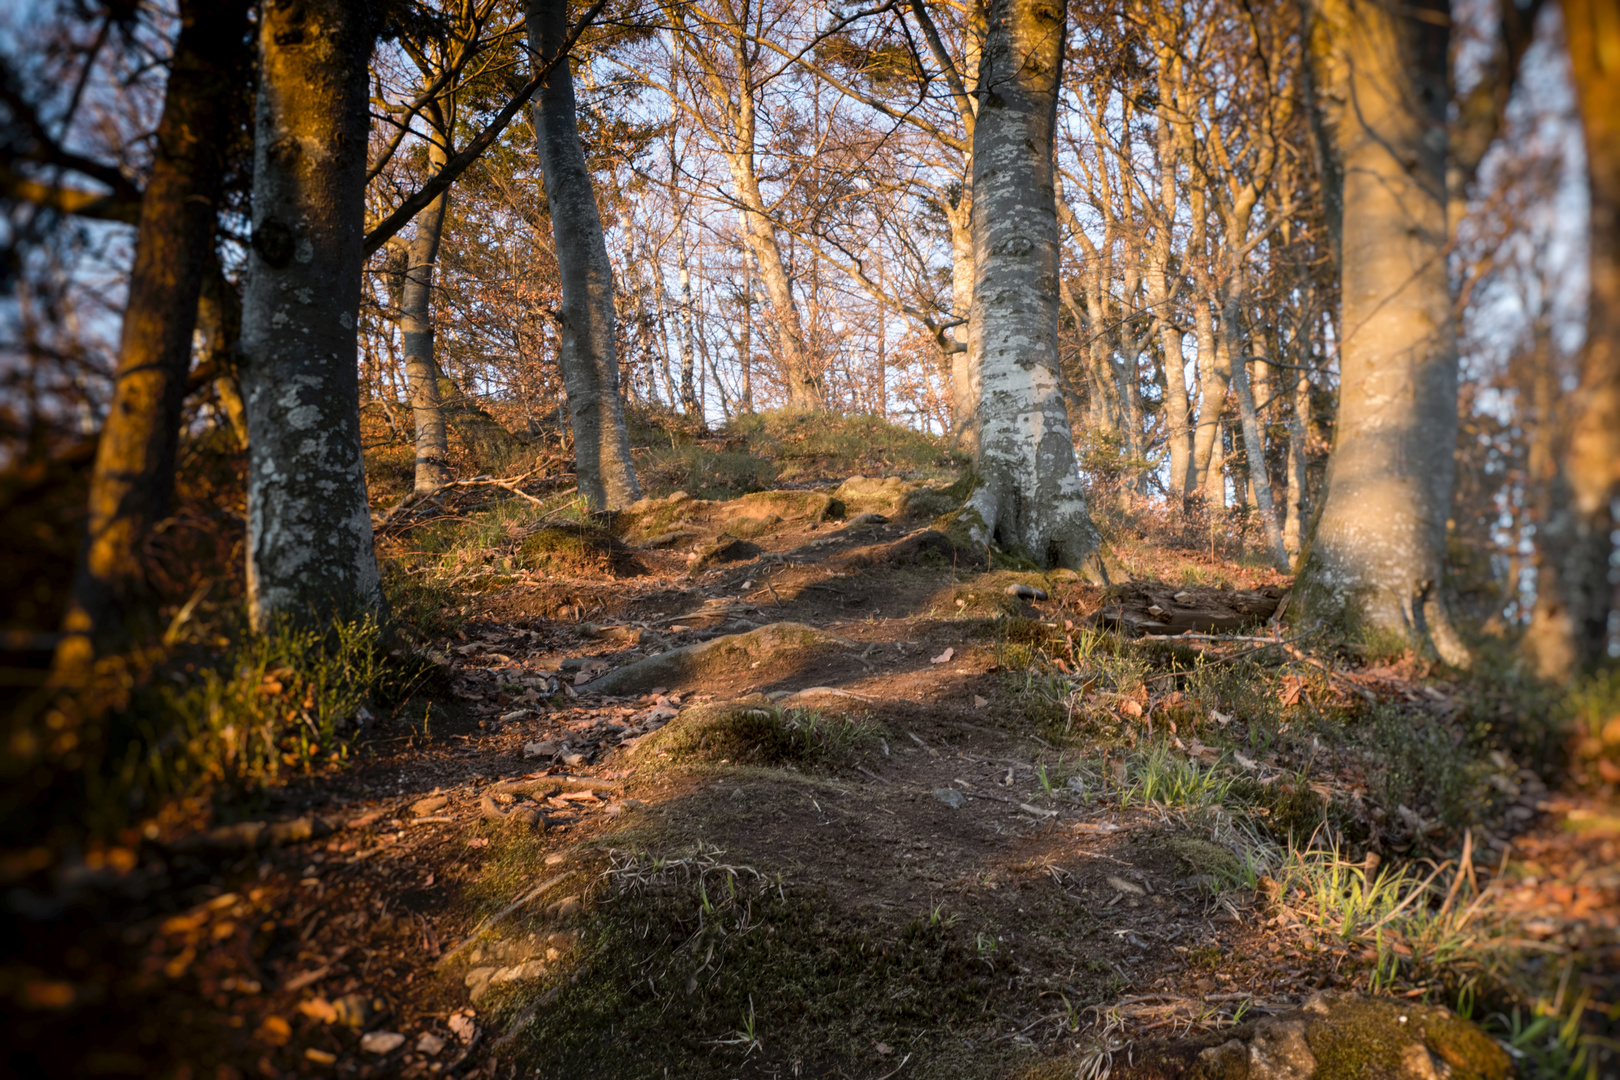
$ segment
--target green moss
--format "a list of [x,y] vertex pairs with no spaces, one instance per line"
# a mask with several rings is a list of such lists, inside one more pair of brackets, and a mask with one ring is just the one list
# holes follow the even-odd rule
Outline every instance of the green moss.
[[786,519],[819,522],[844,517],[846,507],[840,500],[824,492],[779,490],[756,492],[740,497],[731,509],[735,512],[761,516],[775,515]]
[[726,528],[728,533],[739,538],[750,539],[766,535],[776,530],[783,522],[783,518],[775,513],[762,517],[739,516],[728,520]]
[[616,575],[635,573],[642,569],[626,546],[609,533],[592,525],[581,523],[545,526],[525,536],[519,544],[516,555],[518,564],[526,570],[551,570],[569,573],[608,571]]
[[668,759],[670,763],[721,762],[742,765],[776,766],[791,763],[802,764],[842,756],[852,749],[875,740],[876,729],[871,723],[826,716],[814,710],[777,708],[756,697],[755,701],[731,702],[688,709],[672,723],[641,742],[636,749],[637,759]]
[[1307,1031],[1307,1041],[1318,1062],[1314,1080],[1372,1080],[1403,1075],[1402,1060],[1414,1045],[1425,1047],[1451,1067],[1452,1080],[1504,1080],[1511,1072],[1507,1055],[1476,1026],[1442,1010],[1381,999],[1344,997],[1330,1000],[1325,1016],[1313,1017]]

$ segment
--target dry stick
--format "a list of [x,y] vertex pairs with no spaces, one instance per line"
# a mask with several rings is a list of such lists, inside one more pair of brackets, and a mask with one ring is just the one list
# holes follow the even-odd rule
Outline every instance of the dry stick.
[[567,871],[542,883],[510,904],[499,912],[485,919],[459,944],[445,954],[436,964],[435,968],[441,968],[470,945],[481,933],[490,928],[527,903],[539,896],[552,887],[573,875],[574,871]]
[[[537,506],[543,506],[546,502],[520,490],[517,485],[531,477],[532,472],[506,479],[482,477],[447,482],[428,491],[410,493],[386,513],[376,525],[379,530],[387,527],[395,517],[414,506],[452,490],[489,486],[497,487],[521,496]],[[557,477],[548,477],[536,482],[558,479],[569,474],[561,474]]]
[[[1258,653],[1268,648],[1281,646],[1286,648],[1294,643],[1314,634],[1322,628],[1323,624],[1319,622],[1316,626],[1292,638],[1280,640],[1269,641],[1265,644],[1225,657],[1214,660],[1203,666],[1206,668],[1236,661]],[[1192,673],[1184,671],[1170,671],[1144,680],[1145,683],[1152,683],[1162,679]],[[1300,655],[1297,650],[1289,650],[1296,655]]]

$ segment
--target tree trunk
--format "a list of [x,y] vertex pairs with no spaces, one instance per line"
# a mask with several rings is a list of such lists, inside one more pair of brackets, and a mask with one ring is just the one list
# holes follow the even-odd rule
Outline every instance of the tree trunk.
[[57,676],[67,682],[87,677],[97,655],[117,650],[146,629],[149,602],[143,566],[143,547],[154,525],[167,514],[172,495],[181,411],[204,272],[213,254],[213,235],[225,164],[223,159],[247,70],[248,5],[240,0],[182,0],[178,35],[158,130],[151,175],[143,194],[111,407],[98,442],[90,487],[87,521],[57,661]]
[[245,449],[249,446],[245,403],[242,398],[237,359],[241,336],[242,301],[238,288],[225,278],[217,257],[209,260],[200,294],[196,329],[202,340],[199,364],[213,367],[215,389],[226,418],[240,448]]
[[[1284,546],[1292,556],[1300,552],[1305,531],[1305,522],[1309,521],[1307,445],[1310,407],[1309,380],[1304,372],[1291,371],[1292,407],[1288,413],[1289,447],[1288,451],[1289,487],[1284,528]],[[1297,359],[1309,360],[1308,353]]]
[[694,331],[692,314],[693,308],[690,270],[683,232],[678,238],[680,305],[678,327],[681,343],[681,402],[683,410],[688,416],[699,414],[694,377]]
[[980,71],[981,102],[974,133],[973,225],[975,280],[969,332],[970,358],[980,380],[978,486],[964,508],[971,536],[979,543],[999,542],[1045,566],[1084,567],[1100,543],[1078,475],[1058,360],[1059,258],[1053,144],[1066,15],[1062,0],[992,0]]
[[[430,492],[450,481],[449,451],[445,417],[439,395],[432,320],[433,275],[450,197],[448,190],[427,206],[415,219],[416,234],[409,246],[401,296],[400,328],[415,431],[416,452],[414,490],[419,493]],[[439,129],[436,140],[430,144],[427,157],[430,174],[442,168],[447,160],[446,133]]]
[[1343,207],[1341,393],[1322,515],[1303,560],[1292,607],[1298,620],[1325,620],[1343,630],[1436,649],[1448,663],[1466,664],[1469,655],[1450,625],[1441,597],[1442,564],[1455,467],[1458,362],[1447,269],[1446,117],[1449,31],[1446,6],[1433,0],[1398,9],[1363,0],[1330,0],[1319,28],[1328,41],[1333,99],[1344,103],[1330,120],[1335,155],[1344,175]]
[[[945,340],[955,348],[948,356],[953,430],[952,437],[963,452],[970,455],[976,454],[978,444],[977,419],[979,386],[975,381],[966,343],[969,331],[964,323],[945,334]],[[952,319],[967,320],[971,309],[974,275],[973,245],[971,221],[971,182],[969,178],[958,207],[946,208],[952,247]]]
[[1588,328],[1575,404],[1568,469],[1571,521],[1555,588],[1564,608],[1557,626],[1548,629],[1562,640],[1561,649],[1569,667],[1588,667],[1620,656],[1620,566],[1616,565],[1613,538],[1620,527],[1616,509],[1620,506],[1620,4],[1614,0],[1562,0],[1577,98],[1583,123],[1591,206]]
[[369,6],[356,0],[265,0],[260,16],[260,79],[256,122],[252,245],[243,310],[242,371],[250,431],[248,572],[252,620],[261,631],[276,617],[315,621],[379,611],[382,605],[360,444],[356,352],[362,264],[368,106],[368,62],[376,33]]
[[1189,477],[1189,495],[1202,491],[1212,507],[1217,509],[1224,505],[1224,483],[1216,457],[1220,453],[1221,421],[1228,389],[1229,372],[1221,362],[1211,308],[1207,296],[1200,295],[1194,304],[1199,402],[1197,421],[1193,433],[1192,471]]
[[1260,516],[1268,554],[1276,569],[1287,571],[1289,563],[1274,505],[1262,434],[1251,389],[1246,359],[1239,357],[1234,360],[1232,386],[1238,404],[1241,426],[1247,457],[1249,480],[1254,496],[1254,502]]
[[[559,358],[574,434],[576,468],[580,493],[597,509],[618,509],[641,497],[632,465],[620,391],[612,272],[589,171],[579,139],[570,61],[558,62],[537,95],[535,114],[536,142],[550,210],[562,292]],[[527,10],[528,33],[536,67],[563,49],[568,33],[566,0],[530,0]]]

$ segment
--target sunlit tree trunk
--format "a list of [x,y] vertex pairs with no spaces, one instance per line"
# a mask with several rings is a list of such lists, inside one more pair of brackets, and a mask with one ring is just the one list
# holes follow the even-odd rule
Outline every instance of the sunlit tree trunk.
[[[433,277],[450,198],[448,190],[423,209],[415,219],[416,233],[410,244],[401,292],[400,328],[414,424],[416,454],[413,490],[423,493],[435,490],[451,480],[448,460],[449,450],[445,415],[440,401],[432,319]],[[440,118],[427,154],[430,174],[442,168],[448,158],[445,125]],[[436,105],[431,105],[430,116],[438,111]]]
[[[1310,410],[1309,382],[1304,372],[1292,371],[1287,374],[1291,381],[1292,406],[1287,415],[1289,438],[1288,453],[1289,491],[1284,524],[1284,546],[1291,555],[1298,555],[1309,515],[1308,494],[1308,470],[1307,445]],[[1299,359],[1308,359],[1305,350],[1300,350]]]
[[1446,125],[1449,26],[1447,5],[1432,0],[1399,8],[1363,0],[1328,0],[1316,27],[1328,76],[1324,88],[1337,104],[1329,120],[1334,151],[1344,175],[1343,205],[1341,386],[1335,438],[1321,518],[1302,561],[1293,604],[1296,620],[1325,620],[1346,630],[1435,648],[1448,663],[1465,664],[1469,655],[1451,627],[1441,596],[1442,561],[1455,467],[1458,361],[1447,269]]
[[1077,469],[1058,360],[1059,253],[1054,166],[1054,134],[1066,15],[1062,0],[992,0],[980,71],[981,100],[974,136],[973,227],[976,278],[969,336],[970,358],[980,377],[978,485],[964,509],[972,536],[980,543],[1000,542],[1044,565],[1080,568],[1095,554],[1098,543]]
[[276,617],[310,620],[378,611],[382,606],[359,436],[356,330],[361,287],[368,108],[368,63],[375,35],[371,6],[358,0],[265,0],[260,15],[260,79],[256,121],[252,245],[243,309],[242,374],[250,432],[248,492],[248,571],[252,617],[262,630]]
[[[949,353],[953,437],[964,452],[970,454],[977,453],[977,419],[978,389],[968,357],[966,342],[968,333],[965,323],[945,335],[946,343],[955,350]],[[971,220],[971,192],[966,186],[958,206],[947,210],[952,249],[952,319],[967,320],[971,309],[974,272]]]
[[172,496],[181,411],[203,278],[210,259],[224,167],[223,155],[247,73],[248,5],[240,0],[183,0],[179,7],[180,25],[154,149],[151,173],[143,195],[110,409],[100,436],[90,486],[87,521],[57,661],[57,678],[74,683],[87,675],[97,655],[116,650],[144,631],[151,601],[144,578],[143,549],[154,525],[167,514]]
[[[632,465],[620,391],[612,272],[590,174],[578,136],[576,107],[569,61],[555,64],[538,94],[535,110],[536,143],[550,210],[562,291],[559,359],[573,427],[579,491],[595,509],[620,508],[641,497]],[[567,0],[531,0],[527,9],[528,34],[537,65],[558,55],[568,40]]]
[[1538,593],[1546,593],[1545,606],[1538,601],[1532,634],[1541,640],[1540,666],[1545,675],[1560,676],[1620,655],[1620,568],[1613,539],[1620,526],[1620,4],[1613,0],[1562,0],[1578,104],[1583,122],[1591,206],[1588,326],[1573,419],[1567,468],[1569,518],[1542,559],[1546,581],[1538,576]]
[[694,337],[691,277],[684,233],[678,237],[680,304],[678,327],[681,343],[681,401],[683,410],[689,415],[698,415],[697,393],[694,378]]

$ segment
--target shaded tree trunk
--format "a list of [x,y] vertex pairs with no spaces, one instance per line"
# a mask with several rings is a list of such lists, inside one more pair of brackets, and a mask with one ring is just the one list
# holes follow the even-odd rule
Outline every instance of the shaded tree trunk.
[[1468,652],[1452,629],[1441,596],[1442,564],[1455,467],[1458,359],[1447,270],[1446,112],[1448,101],[1448,8],[1433,0],[1398,9],[1364,0],[1330,0],[1315,28],[1325,45],[1312,51],[1326,59],[1324,89],[1338,105],[1328,119],[1333,151],[1343,175],[1341,395],[1321,517],[1303,558],[1294,593],[1294,617],[1434,649],[1450,664],[1467,664]]
[[78,682],[89,673],[96,656],[115,651],[144,630],[150,613],[142,551],[154,525],[167,514],[172,496],[180,420],[201,288],[213,247],[214,227],[225,169],[223,157],[247,72],[248,5],[240,0],[182,0],[178,35],[158,130],[151,175],[143,195],[111,406],[98,443],[91,480],[86,527],[57,658],[57,678]]
[[[576,110],[570,61],[557,63],[538,92],[535,110],[536,143],[550,210],[562,291],[559,357],[574,434],[576,468],[580,492],[596,509],[616,509],[641,497],[632,465],[620,391],[612,272],[589,171],[578,136]],[[529,40],[537,66],[562,51],[568,35],[566,0],[530,0],[526,11]]]
[[1100,543],[1080,481],[1062,386],[1058,354],[1059,256],[1053,142],[1066,16],[1063,3],[1046,0],[993,0],[978,81],[982,99],[974,132],[973,225],[975,280],[969,328],[970,359],[980,378],[978,484],[963,511],[972,537],[980,543],[998,542],[1046,566],[1084,567]]
[[[440,401],[432,319],[433,276],[450,197],[448,189],[425,208],[415,219],[416,233],[408,249],[408,260],[402,285],[399,324],[405,356],[405,367],[414,424],[416,450],[414,488],[416,492],[431,492],[451,480],[448,459],[449,451],[445,415]],[[441,141],[447,137],[442,124],[436,125],[437,139],[430,144],[428,154],[429,174],[442,169],[448,157],[447,148]]]
[[376,34],[369,4],[354,0],[267,0],[261,7],[259,91],[256,122],[252,246],[243,310],[242,373],[250,432],[248,499],[248,573],[252,619],[261,630],[279,616],[305,622],[379,611],[382,605],[360,445],[356,354],[362,263],[368,105],[368,62]]
[[200,364],[212,368],[215,389],[226,418],[241,448],[246,449],[249,443],[245,404],[242,398],[237,359],[241,335],[242,302],[239,289],[225,278],[217,257],[209,260],[199,300],[197,330],[201,338]]
[[1575,402],[1567,469],[1568,516],[1554,532],[1542,561],[1546,582],[1538,575],[1538,602],[1532,633],[1543,640],[1542,671],[1559,677],[1620,656],[1620,571],[1613,538],[1620,527],[1620,4],[1614,0],[1562,0],[1577,99],[1583,123],[1591,206],[1588,327]]

